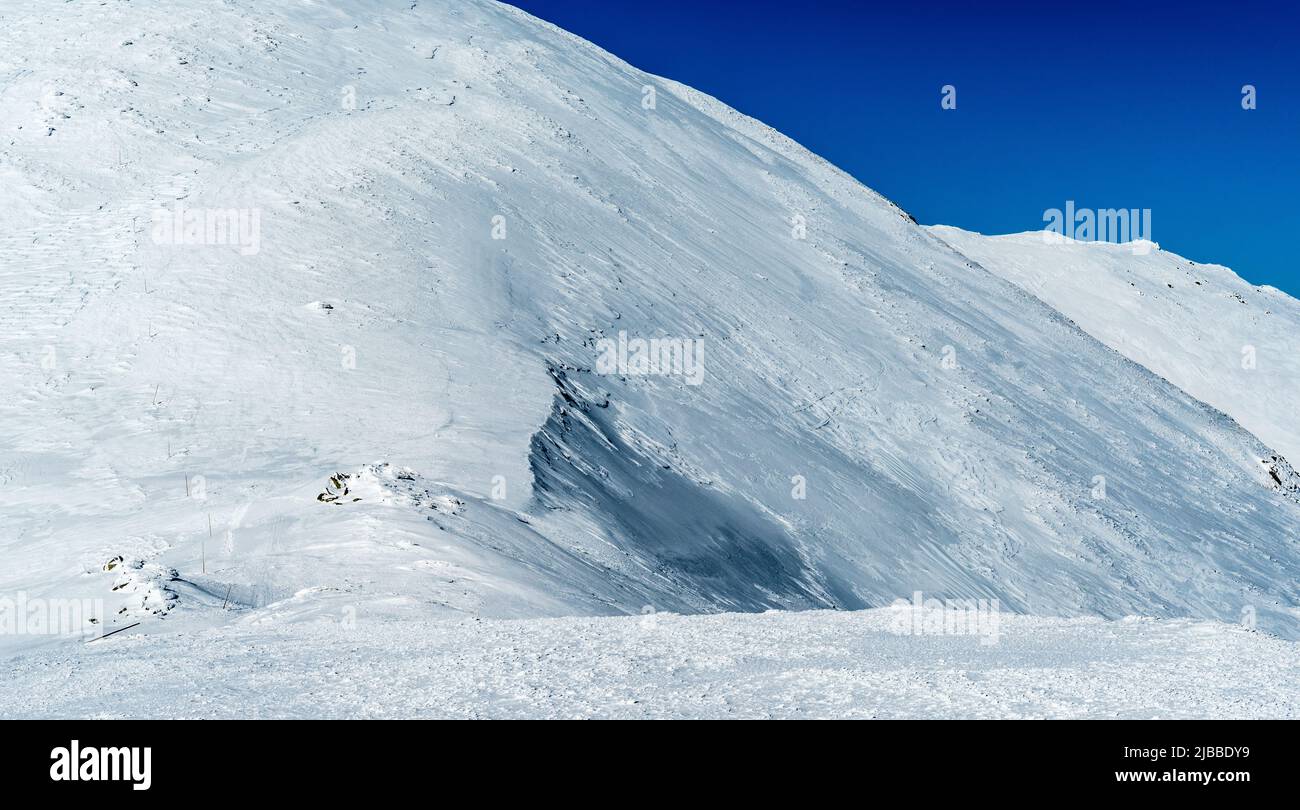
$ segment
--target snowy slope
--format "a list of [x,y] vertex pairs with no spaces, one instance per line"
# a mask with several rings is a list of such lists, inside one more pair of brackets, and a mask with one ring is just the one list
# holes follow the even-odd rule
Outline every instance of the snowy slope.
[[1172,620],[1047,619],[1003,616],[997,645],[966,636],[908,635],[906,608],[868,611],[496,620],[378,621],[348,629],[327,621],[272,626],[240,624],[196,634],[120,635],[79,650],[25,655],[6,663],[15,687],[0,691],[0,717],[327,718],[377,717],[550,718],[1289,718],[1300,716],[1300,661],[1295,644],[1229,625]]
[[[303,612],[514,617],[826,607],[862,609],[912,594],[997,598],[1005,610],[1052,615],[1258,617],[1261,629],[1295,637],[1300,514],[1291,467],[1261,465],[1272,451],[1230,419],[1107,348],[1027,293],[965,259],[881,197],[779,134],[692,90],[652,75],[508,6],[484,2],[43,3],[19,0],[0,10],[0,202],[8,217],[0,252],[0,556],[0,592],[105,599],[111,628],[142,620],[146,629],[222,622],[273,606]],[[600,374],[601,340],[620,337],[702,340],[704,377]],[[257,246],[158,244],[152,216],[182,207],[257,212]],[[56,642],[7,636],[0,648]]]
[[1050,243],[1041,232],[989,237],[947,226],[934,226],[929,230],[997,275],[1014,282],[1072,319],[1091,335],[1203,401],[1223,411],[1289,460],[1300,456],[1300,302],[1273,287],[1251,285],[1223,266],[1198,263],[1157,248],[1141,254],[1126,246],[1102,242],[1079,242],[1063,238]]

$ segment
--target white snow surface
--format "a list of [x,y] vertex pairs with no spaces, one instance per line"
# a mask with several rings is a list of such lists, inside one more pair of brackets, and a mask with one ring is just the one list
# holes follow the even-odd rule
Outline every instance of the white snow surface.
[[[973,636],[911,634],[910,608],[861,611],[776,611],[748,614],[499,620],[468,618],[419,621],[399,618],[346,625],[330,621],[284,622],[269,618],[191,634],[138,635],[131,631],[76,649],[21,656],[7,664],[17,686],[0,691],[0,717],[193,718],[1101,718],[1295,718],[1300,712],[1300,665],[1293,643],[1231,625],[1186,620],[1001,618],[995,645]],[[919,621],[943,620],[923,613]]]
[[[951,248],[891,203],[778,133],[685,86],[649,74],[507,5],[488,2],[9,2],[0,15],[0,418],[0,595],[104,600],[102,632],[142,624],[104,642],[35,634],[0,635],[30,709],[11,701],[4,713],[222,714],[222,697],[266,714],[294,681],[331,684],[322,633],[257,619],[357,616],[358,668],[388,644],[394,668],[407,648],[433,662],[459,649],[485,667],[520,636],[613,643],[640,618],[602,622],[573,616],[880,607],[918,591],[937,598],[988,598],[1019,615],[1257,620],[1263,632],[1297,637],[1300,476],[1232,418],[1101,343],[1051,307]],[[704,378],[599,373],[600,340],[619,337],[702,340]],[[196,704],[166,693],[152,709],[129,662],[179,681],[207,666],[256,666],[248,646],[269,655],[279,688],[211,690]],[[193,211],[242,209],[258,215],[258,246],[157,244],[151,218],[179,204]],[[872,617],[683,617],[681,643],[708,645],[703,628],[721,627],[757,643],[768,627],[825,635],[828,655],[843,629]],[[1024,619],[1045,652],[1018,666],[1094,666],[1069,656],[1069,623]],[[1218,628],[1215,649],[1294,657],[1294,645]],[[87,661],[87,697],[36,698],[67,662]],[[1199,624],[1138,624],[1180,650],[1201,650]],[[592,691],[547,713],[637,713]],[[1152,687],[1136,684],[1095,706],[1138,714]],[[1024,699],[1027,714],[1083,711],[1082,704],[1041,694]],[[1203,693],[1200,709],[1268,713],[1259,703]],[[662,710],[725,713],[724,704],[684,694]],[[397,686],[374,703],[375,714],[419,709]],[[859,709],[874,712],[888,683],[865,676]],[[784,677],[796,669],[750,667],[739,652],[733,675]],[[974,702],[940,702],[934,713],[980,711]],[[359,691],[337,713],[369,713]],[[828,713],[827,695],[789,704]],[[469,627],[492,628],[466,645],[455,641]],[[999,646],[972,662],[993,670]],[[840,651],[829,666],[859,673]],[[534,691],[517,712],[547,705]]]

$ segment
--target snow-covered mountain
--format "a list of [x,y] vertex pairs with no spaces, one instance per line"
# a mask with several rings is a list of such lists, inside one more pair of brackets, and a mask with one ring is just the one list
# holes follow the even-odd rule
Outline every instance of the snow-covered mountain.
[[[488,2],[45,3],[17,0],[0,12],[0,202],[8,220],[0,238],[0,482],[0,592],[106,599],[109,628],[336,614],[531,616],[877,606],[912,595],[997,598],[1004,610],[1059,616],[1184,616],[1237,621],[1249,613],[1268,631],[1297,636],[1299,478],[1270,448],[1223,413],[1117,353],[1036,298],[953,249],[889,202],[776,132],[685,86],[641,72],[586,42],[505,5]],[[676,363],[636,365],[649,338]]]
[[992,272],[1014,282],[1069,317],[1094,337],[1231,417],[1289,460],[1300,457],[1300,303],[1276,288],[1251,285],[1224,266],[1198,263],[1149,245],[1139,247],[1105,242],[1081,242],[1043,232],[988,237],[948,226],[935,226],[929,230]]

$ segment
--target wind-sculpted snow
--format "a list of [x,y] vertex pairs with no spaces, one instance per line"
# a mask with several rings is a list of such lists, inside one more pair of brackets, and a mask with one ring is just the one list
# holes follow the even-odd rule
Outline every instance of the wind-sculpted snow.
[[[0,278],[0,476],[3,480],[0,589],[106,599],[108,627],[211,622],[251,612],[538,615],[881,606],[917,591],[949,598],[994,598],[1015,613],[1216,617],[1295,637],[1300,506],[1285,490],[1296,474],[1235,422],[1091,338],[1056,311],[937,240],[891,203],[773,131],[686,87],[640,72],[589,44],[502,4],[383,3],[49,4],[22,1],[4,10],[0,203],[7,213]],[[220,244],[180,245],[165,225],[178,203],[188,212],[242,211]],[[165,618],[141,610],[102,565],[119,555],[159,573],[138,585],[177,595]],[[339,475],[360,476],[373,495],[340,497]]]
[[561,391],[550,419],[535,436],[532,458],[535,492],[542,508],[563,509],[579,506],[607,530],[614,540],[662,583],[656,601],[660,609],[762,610],[767,608],[862,607],[863,603],[844,582],[825,582],[826,574],[809,565],[792,531],[740,496],[695,478],[634,445],[637,438],[613,423],[608,404],[590,402],[566,374],[555,372]]

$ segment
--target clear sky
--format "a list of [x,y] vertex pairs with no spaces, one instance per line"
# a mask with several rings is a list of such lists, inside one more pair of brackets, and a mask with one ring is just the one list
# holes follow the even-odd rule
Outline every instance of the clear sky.
[[[1241,2],[1199,3],[1013,3],[839,0],[511,0],[513,4],[592,41],[641,69],[689,84],[782,131],[891,199],[926,224],[943,223],[991,234],[1042,229],[1044,211],[1074,200],[1079,208],[1150,208],[1153,241],[1196,261],[1225,264],[1253,283],[1274,285],[1300,298],[1300,220],[1297,197],[1300,181],[1300,3]],[[956,87],[956,110],[940,109],[943,85]],[[1256,86],[1257,109],[1242,109],[1242,85]]]

